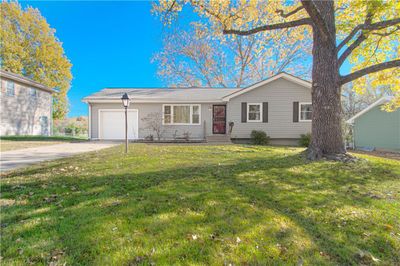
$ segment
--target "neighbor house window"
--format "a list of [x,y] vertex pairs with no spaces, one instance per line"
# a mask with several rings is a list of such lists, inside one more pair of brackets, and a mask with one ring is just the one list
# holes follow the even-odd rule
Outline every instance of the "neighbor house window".
[[299,117],[300,115],[299,121],[311,121],[312,117],[312,104],[310,103],[300,103],[299,106]]
[[30,88],[30,96],[34,98],[38,97],[37,96],[37,92],[35,88]]
[[6,95],[9,96],[14,96],[15,94],[15,87],[14,82],[8,81],[7,80]]
[[192,124],[200,124],[200,105],[199,105],[198,105],[176,104],[178,105],[164,105],[163,108],[163,117],[164,115],[163,122],[165,124],[187,125]]
[[260,103],[250,103],[246,106],[248,106],[247,115],[248,113],[247,121],[252,122],[261,122],[262,120],[262,104]]

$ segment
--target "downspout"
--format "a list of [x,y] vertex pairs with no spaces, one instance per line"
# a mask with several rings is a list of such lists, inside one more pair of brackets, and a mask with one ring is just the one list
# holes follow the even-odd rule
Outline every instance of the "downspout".
[[354,126],[354,122],[350,124],[351,134],[352,132],[351,136],[352,134],[352,149],[355,150],[355,133]]
[[50,131],[50,136],[53,136],[53,132],[54,134],[53,129],[53,97],[51,92],[50,95],[50,129],[49,133]]
[[88,101],[88,139],[90,140],[92,139],[91,134],[91,105]]
[[352,128],[352,141],[353,149],[355,150],[356,149],[355,142],[355,129],[354,122],[351,124]]

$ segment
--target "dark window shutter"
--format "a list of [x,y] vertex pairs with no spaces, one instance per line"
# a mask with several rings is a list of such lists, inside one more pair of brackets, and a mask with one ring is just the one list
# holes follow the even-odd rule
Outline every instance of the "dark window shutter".
[[263,122],[266,123],[268,122],[268,102],[263,102]]
[[241,105],[241,122],[243,123],[247,122],[247,104],[246,102],[242,102]]
[[293,102],[293,122],[299,122],[299,102]]

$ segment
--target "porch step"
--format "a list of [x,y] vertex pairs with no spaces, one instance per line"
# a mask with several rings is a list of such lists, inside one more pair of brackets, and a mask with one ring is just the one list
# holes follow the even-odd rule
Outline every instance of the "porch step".
[[206,142],[209,143],[232,143],[229,135],[211,135],[206,137]]

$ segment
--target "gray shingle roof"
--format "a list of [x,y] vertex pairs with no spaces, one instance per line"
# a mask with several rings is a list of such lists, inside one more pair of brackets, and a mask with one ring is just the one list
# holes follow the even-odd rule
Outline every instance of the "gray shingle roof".
[[203,101],[207,102],[212,101],[221,101],[223,97],[224,97],[241,89],[234,88],[167,88],[106,88],[102,90],[84,98],[83,101],[106,100],[119,100],[124,93],[128,93],[129,97],[134,101],[155,101],[153,102],[162,101],[195,101],[199,102]]

